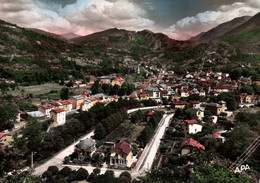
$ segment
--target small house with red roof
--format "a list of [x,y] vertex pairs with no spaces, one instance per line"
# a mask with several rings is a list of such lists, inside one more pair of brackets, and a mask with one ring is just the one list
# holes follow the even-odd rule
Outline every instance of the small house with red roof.
[[56,125],[62,125],[66,123],[66,111],[62,109],[58,108],[53,110],[50,112],[50,118],[56,123],[58,124]]
[[72,110],[72,106],[73,108],[72,103],[72,102],[68,100],[64,101],[60,101],[59,103],[61,104],[60,108],[65,110],[67,112],[71,112]]
[[175,101],[171,102],[171,106],[176,109],[180,108],[178,109],[184,109],[186,105],[187,104],[183,101],[179,100],[180,101]]
[[17,111],[17,115],[16,122],[18,122],[19,123],[21,119],[21,113],[23,113],[19,110]]
[[181,151],[181,155],[185,155],[191,153],[197,152],[201,152],[205,150],[205,147],[197,141],[191,138],[190,139],[186,139],[181,142],[181,146],[182,150]]
[[182,127],[186,133],[187,132],[189,134],[195,134],[202,131],[202,125],[198,124],[198,122],[194,119],[192,120],[185,120],[181,123]]
[[117,78],[112,81],[112,86],[117,85],[121,88],[121,87],[125,81],[125,80],[119,77]]
[[129,101],[131,99],[138,100],[139,100],[138,96],[135,90],[134,92],[133,92],[127,97]]
[[147,122],[149,122],[152,117],[153,116],[155,112],[153,111],[149,111],[147,114]]
[[113,148],[111,150],[110,161],[110,165],[114,166],[125,167],[131,167],[133,160],[132,148],[131,145],[125,142],[121,142],[116,144],[115,144]]
[[42,106],[37,110],[39,111],[46,115],[49,119],[50,116],[50,113],[52,109],[53,111],[54,107],[53,105],[44,105]]

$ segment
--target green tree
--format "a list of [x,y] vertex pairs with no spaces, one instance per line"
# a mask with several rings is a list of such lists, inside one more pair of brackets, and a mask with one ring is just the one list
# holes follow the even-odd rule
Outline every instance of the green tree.
[[99,168],[95,168],[93,171],[96,175],[100,174],[101,170]]
[[129,179],[131,179],[131,174],[129,172],[125,171],[121,173],[120,176],[121,177]]
[[228,168],[220,166],[216,164],[215,164],[211,166],[201,165],[195,167],[195,174],[194,183],[206,183],[219,182],[238,183],[253,183],[253,181],[248,179],[248,178],[241,176],[243,175],[232,173]]
[[9,105],[2,105],[4,106],[0,106],[0,131],[2,131],[6,129],[11,129],[13,126],[15,119],[16,121],[17,113],[17,108],[15,106]]
[[47,171],[49,171],[53,174],[51,175],[55,175],[58,174],[59,170],[57,166],[49,166]]
[[244,85],[243,87],[242,85],[240,92],[242,93],[246,93],[250,95],[253,95],[254,94],[254,90],[253,87],[248,85]]
[[61,92],[60,93],[60,98],[63,100],[67,100],[69,97],[69,89],[67,88],[62,88]]
[[95,138],[99,140],[103,138],[105,136],[106,132],[106,131],[102,124],[98,126],[94,132],[94,134]]
[[89,174],[87,170],[82,168],[81,168],[77,170],[77,180],[86,180],[88,178]]
[[66,177],[72,172],[71,168],[70,168],[66,166],[62,169],[61,168],[60,174],[64,176],[65,177]]
[[28,142],[27,143],[27,148],[31,151],[37,151],[37,150],[40,146],[40,144],[43,138],[44,134],[42,127],[42,123],[38,122],[39,121],[35,118],[30,117],[29,119],[28,117],[28,121],[25,127],[22,132],[24,138],[27,138]]

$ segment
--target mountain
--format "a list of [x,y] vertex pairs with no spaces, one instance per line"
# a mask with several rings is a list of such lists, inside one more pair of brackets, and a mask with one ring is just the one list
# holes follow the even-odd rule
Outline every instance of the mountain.
[[80,37],[69,40],[76,44],[91,46],[101,46],[118,48],[123,49],[128,49],[132,47],[137,46],[146,47],[153,50],[161,50],[176,51],[180,51],[187,48],[190,48],[198,44],[197,42],[193,41],[180,41],[174,40],[165,35],[161,33],[153,33],[152,31],[146,30],[136,32],[134,31],[130,31],[122,29],[113,28],[103,31]]
[[247,21],[239,26],[238,26],[226,33],[222,36],[220,36],[220,40],[230,43],[232,46],[238,50],[243,53],[258,54],[260,54],[260,13],[258,13]]
[[48,37],[51,37],[55,39],[59,39],[64,41],[67,39],[64,39],[64,37],[60,35],[52,33],[39,29],[31,28],[26,29],[40,34],[44,35]]
[[202,43],[206,43],[216,38],[221,36],[239,26],[243,24],[248,21],[251,17],[249,16],[242,16],[244,17],[239,17],[232,20],[219,25],[216,27],[206,32],[203,32],[196,36],[191,38],[191,40],[193,40],[198,41]]
[[61,36],[66,39],[68,40],[73,39],[77,37],[80,37],[80,35],[72,33],[65,33],[67,34],[62,34]]

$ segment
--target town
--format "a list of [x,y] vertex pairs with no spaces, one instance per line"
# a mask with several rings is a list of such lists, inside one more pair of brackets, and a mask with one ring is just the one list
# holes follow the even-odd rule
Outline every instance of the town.
[[[60,98],[51,98],[43,100],[31,95],[22,98],[2,99],[6,104],[16,100],[19,107],[14,114],[6,117],[11,119],[13,127],[1,132],[1,149],[3,153],[5,149],[26,148],[24,154],[20,154],[14,164],[16,168],[20,167],[20,171],[31,170],[33,175],[41,176],[46,181],[57,178],[58,170],[71,172],[63,176],[69,180],[78,180],[72,172],[76,170],[95,175],[108,171],[113,171],[117,176],[137,178],[153,169],[158,169],[175,164],[192,172],[193,165],[199,162],[195,157],[212,155],[207,161],[218,161],[224,165],[232,163],[217,158],[216,151],[229,151],[235,153],[242,153],[241,151],[235,152],[235,149],[230,149],[224,145],[227,137],[232,133],[244,136],[240,138],[253,138],[253,136],[246,137],[249,133],[237,128],[237,120],[247,123],[247,108],[258,111],[260,82],[241,76],[238,80],[234,74],[208,69],[190,72],[185,70],[175,72],[172,70],[146,66],[138,64],[131,75],[113,74],[99,77],[89,76],[86,82],[84,78],[71,81],[65,81],[59,84],[66,86],[61,90]],[[3,82],[10,85],[15,82],[3,78]],[[29,161],[24,163],[22,159],[28,153]],[[18,165],[31,163],[29,167],[25,168]],[[248,123],[251,130],[256,130],[253,124]],[[259,118],[259,112],[257,112],[255,118]],[[47,162],[42,162],[44,158],[48,158]],[[14,109],[7,109],[7,114]],[[6,106],[1,106],[3,110]],[[8,175],[14,174],[9,172]]]

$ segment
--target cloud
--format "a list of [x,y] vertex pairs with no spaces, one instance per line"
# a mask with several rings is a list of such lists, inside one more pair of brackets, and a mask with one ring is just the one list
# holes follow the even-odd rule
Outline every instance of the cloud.
[[223,23],[231,20],[237,17],[246,16],[252,16],[259,12],[260,12],[260,1],[258,0],[246,0],[248,1],[234,3],[230,5],[223,5],[218,8],[214,11],[207,11],[200,13],[199,13],[195,16],[191,17],[187,17],[182,19],[178,21],[164,32],[167,34],[174,39],[185,40],[202,32],[207,31]]
[[154,22],[146,17],[146,11],[142,9],[134,2],[130,0],[76,0],[67,0],[68,4],[64,5],[64,2],[60,1],[38,0],[2,0],[0,8],[0,17],[2,17],[6,20],[24,27],[37,28],[56,33],[61,33],[74,32],[82,35],[115,27],[127,29],[131,30],[152,29]]

